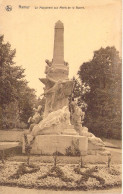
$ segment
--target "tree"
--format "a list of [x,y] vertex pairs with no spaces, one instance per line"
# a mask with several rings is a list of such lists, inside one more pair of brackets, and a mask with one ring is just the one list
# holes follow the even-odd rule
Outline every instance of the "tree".
[[82,97],[86,92],[87,94],[90,90],[89,86],[85,85],[87,84],[82,83],[80,79],[78,78],[73,77],[73,89],[71,94],[69,98],[69,103],[71,103],[71,101],[77,99],[78,106],[79,106],[84,110],[88,109],[87,108],[87,104],[83,101]]
[[0,36],[0,124],[1,128],[7,128],[12,127],[10,128],[16,127],[16,123],[22,121],[26,123],[27,121],[27,117],[31,116],[33,109],[33,104],[36,99],[35,93],[34,89],[30,89],[26,80],[25,79],[24,70],[21,66],[16,66],[13,60],[15,56],[16,52],[15,48],[14,50],[11,49],[11,45],[8,43],[4,43],[3,38],[4,40],[4,36]]
[[24,77],[23,72],[24,74],[24,69],[21,68],[21,67],[13,65],[15,64],[13,60],[13,59],[15,56],[16,50],[11,50],[11,45],[8,43],[3,43],[3,36],[0,36],[0,105],[2,106],[6,105],[15,100],[16,94],[17,96],[17,87],[19,86],[20,80]]
[[19,111],[20,121],[25,122],[23,123],[27,123],[30,116],[31,117],[33,115],[34,111],[33,109],[36,103],[37,99],[35,94],[35,90],[30,88],[26,85],[24,87],[20,89],[18,99],[18,103]]
[[79,71],[78,72],[79,77],[81,80],[85,85],[90,87],[90,92],[87,92],[82,95],[82,98],[88,106],[85,116],[85,124],[89,129],[92,132],[99,136],[111,137],[120,138],[121,136],[121,63],[122,65],[121,60],[119,56],[119,52],[114,48],[116,47],[105,47],[107,48],[102,48],[97,51],[94,52],[94,55],[92,60],[88,62],[82,64]]

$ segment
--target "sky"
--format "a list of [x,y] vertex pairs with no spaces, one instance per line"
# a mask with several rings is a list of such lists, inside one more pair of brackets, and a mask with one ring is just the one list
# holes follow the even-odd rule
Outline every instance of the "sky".
[[[43,89],[44,85],[39,81],[39,78],[45,78],[46,75],[44,73],[46,64],[45,59],[52,60],[53,55],[54,37],[54,29],[55,23],[59,20],[63,21],[64,27],[64,60],[69,63],[69,79],[76,75],[78,70],[81,64],[88,61],[92,59],[94,51],[100,49],[101,47],[105,48],[107,46],[115,46],[117,50],[121,53],[121,12],[122,8],[121,4],[121,0],[102,0],[104,1],[96,0],[44,0],[16,0],[15,2],[12,0],[0,0],[0,34],[4,34],[4,41],[10,43],[12,49],[16,49],[16,56],[14,60],[18,66],[22,66],[25,70],[25,74],[30,87],[35,89],[38,97],[43,93]],[[12,11],[6,11],[6,5],[12,5]],[[40,7],[58,7],[58,9],[43,9]],[[28,8],[22,8],[22,6],[31,6]],[[64,8],[70,6],[69,9]],[[38,7],[38,9],[34,8]]]

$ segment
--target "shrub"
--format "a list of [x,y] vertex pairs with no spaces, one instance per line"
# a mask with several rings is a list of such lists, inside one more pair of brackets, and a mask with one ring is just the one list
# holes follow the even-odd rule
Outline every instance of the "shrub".
[[81,154],[79,147],[79,140],[73,141],[72,139],[71,147],[70,145],[67,149],[66,147],[66,155],[69,156],[80,156]]

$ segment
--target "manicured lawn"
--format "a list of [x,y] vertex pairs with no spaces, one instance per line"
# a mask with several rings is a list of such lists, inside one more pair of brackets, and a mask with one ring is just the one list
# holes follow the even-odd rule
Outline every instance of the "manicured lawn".
[[[107,156],[103,156],[98,154],[96,155],[91,155],[83,156],[82,158],[84,163],[87,164],[107,164],[108,158]],[[80,162],[80,157],[61,156],[59,156],[57,157],[58,163],[62,164],[61,163],[75,164],[79,164]],[[46,156],[36,155],[32,155],[30,158],[30,159],[32,162],[36,162],[37,161],[43,163],[41,162],[46,163],[53,163],[53,156]],[[114,151],[111,151],[112,156],[111,159],[111,163],[116,164],[122,164],[122,160],[121,153],[118,153]],[[27,160],[27,156],[21,155],[17,156],[9,157],[8,160],[10,161],[25,162]]]
[[15,142],[20,141],[21,141],[22,135],[24,131],[25,130],[0,130],[0,142],[5,142],[3,141],[8,142],[12,142],[17,141]]
[[108,142],[110,144],[112,144],[117,147],[120,148],[122,148],[122,140],[113,139],[101,138],[103,141],[107,143],[108,146]]

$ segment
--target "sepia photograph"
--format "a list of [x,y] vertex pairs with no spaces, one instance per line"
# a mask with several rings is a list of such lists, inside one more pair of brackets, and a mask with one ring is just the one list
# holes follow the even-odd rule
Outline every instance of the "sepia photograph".
[[41,0],[37,1],[18,0],[14,1],[10,0],[1,0],[0,3],[0,194],[65,194],[101,194],[105,193],[112,194],[122,194],[122,21],[122,0],[56,0]]

